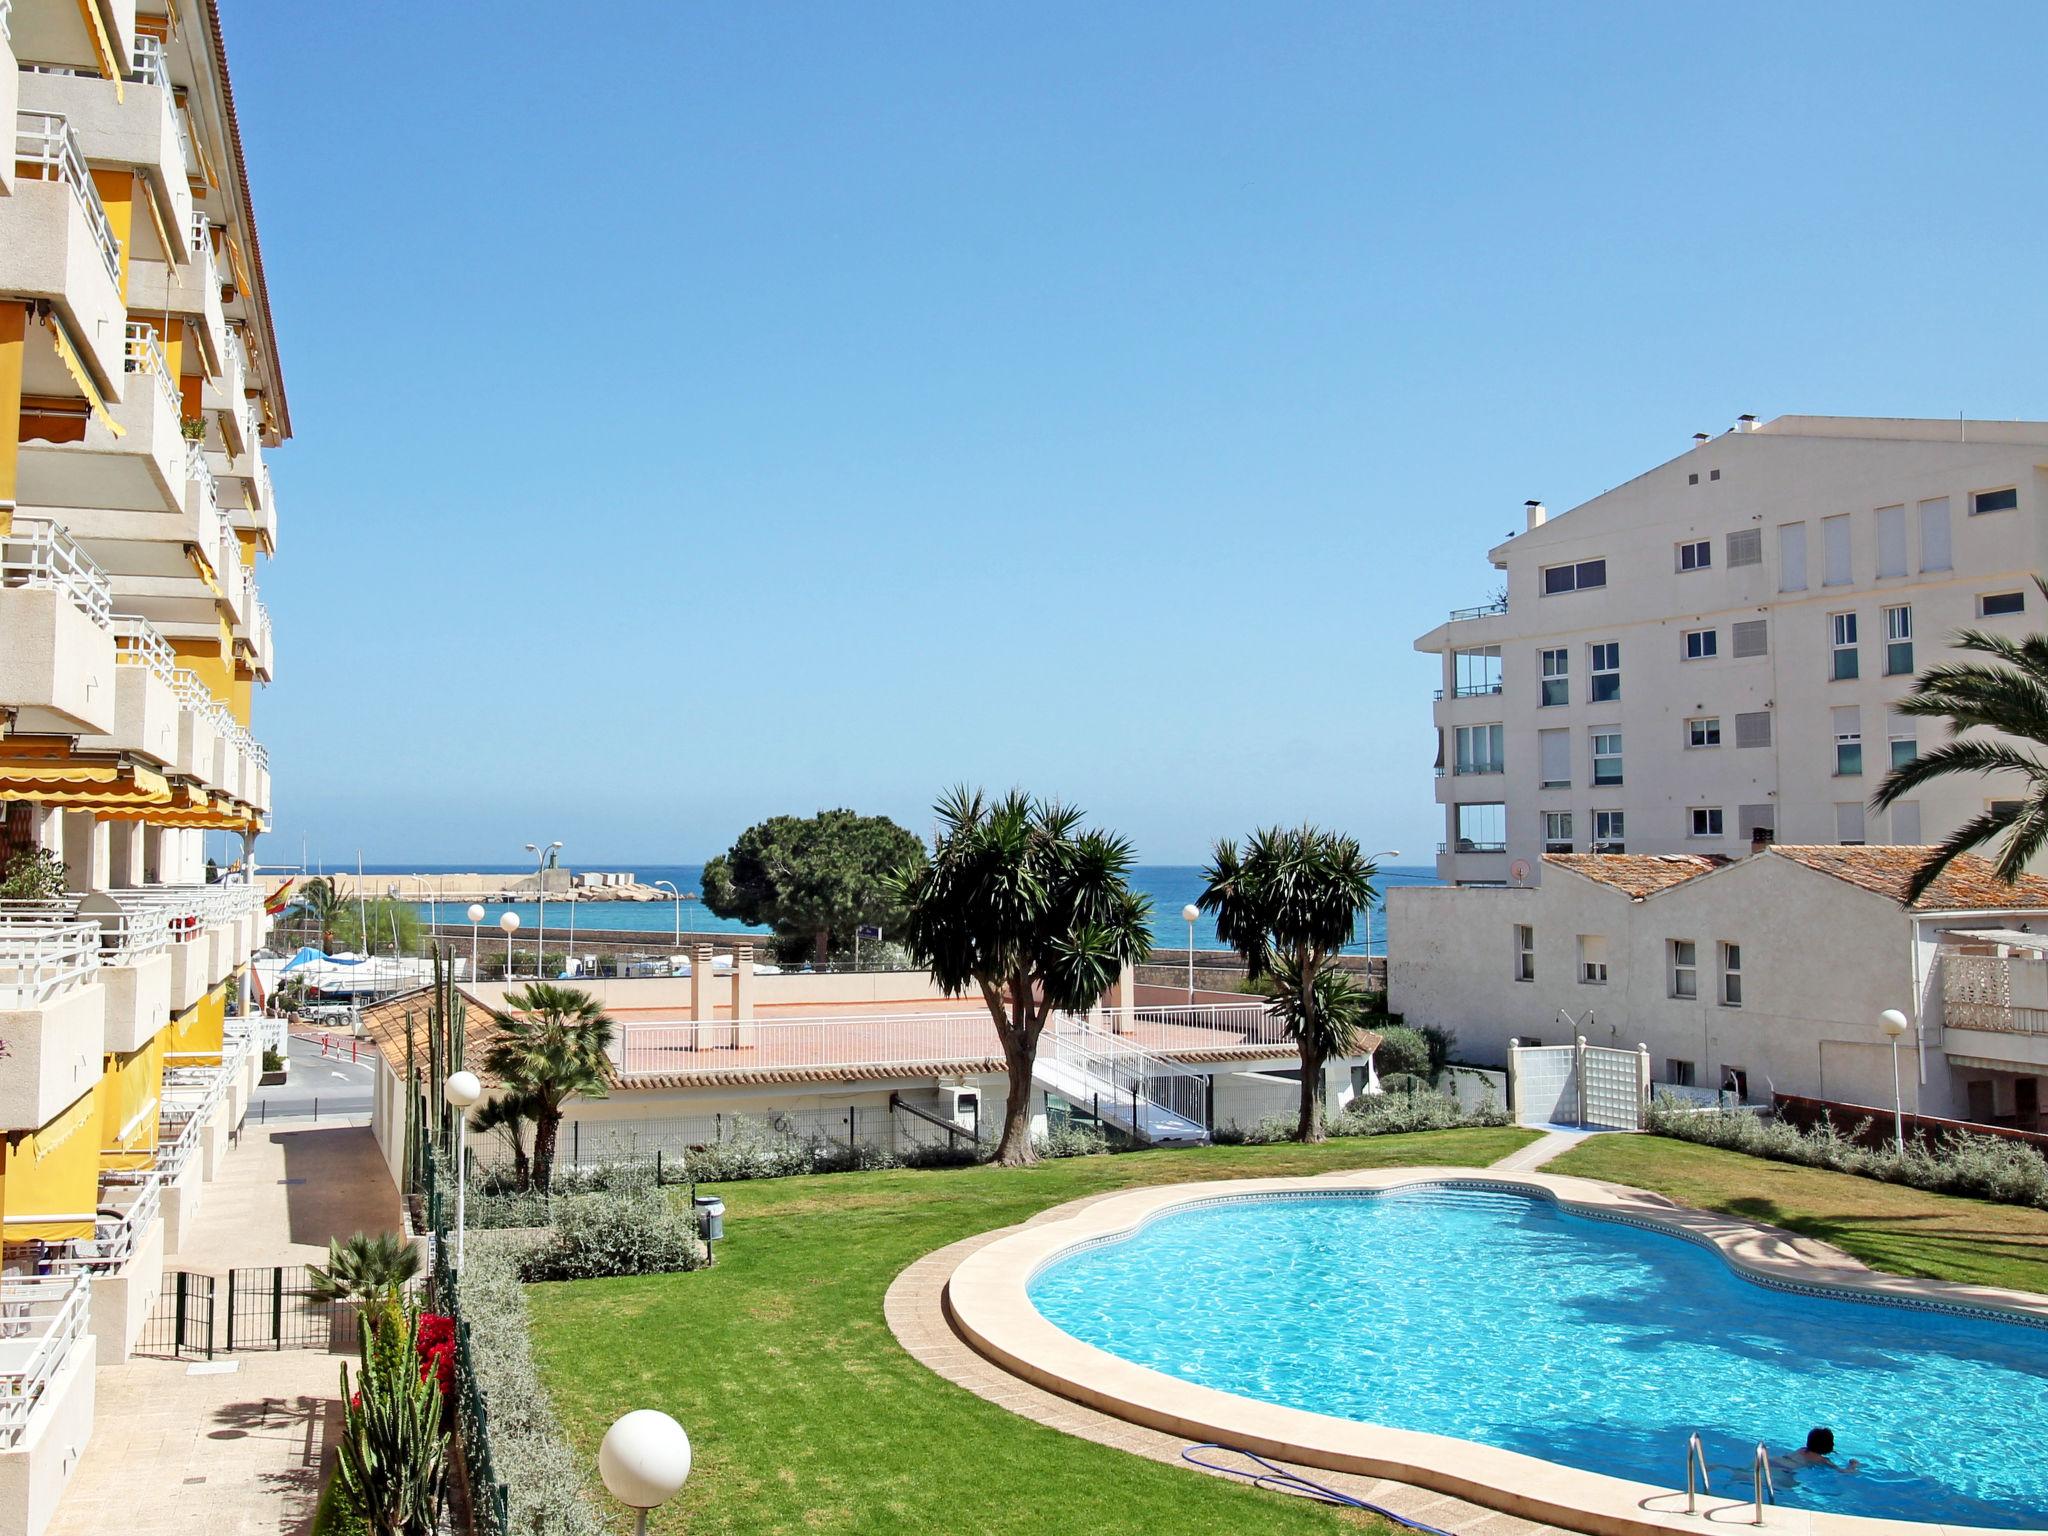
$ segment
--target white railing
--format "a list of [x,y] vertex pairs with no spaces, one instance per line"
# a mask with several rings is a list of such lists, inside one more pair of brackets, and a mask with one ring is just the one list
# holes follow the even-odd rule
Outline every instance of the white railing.
[[0,39],[5,39],[11,42],[11,16],[13,4],[13,0],[0,0]]
[[[984,1008],[893,1014],[852,1014],[800,1019],[729,1019],[622,1024],[615,1034],[614,1061],[620,1076],[871,1066],[962,1066],[1003,1061],[1003,1051],[994,1024]],[[1291,1050],[1281,1025],[1258,1003],[1098,1010],[1092,1021],[1062,1017],[1048,1025],[1048,1035],[1087,1027],[1121,1050],[1170,1058],[1178,1053],[1271,1056]]]
[[170,77],[163,41],[146,34],[137,34],[130,59],[132,76],[140,83],[154,86],[161,92],[165,116],[171,128],[180,153],[178,171],[181,177],[189,174],[195,166],[195,158],[176,104],[175,91]]
[[109,1191],[131,1189],[135,1192],[118,1217],[97,1213],[94,1236],[45,1243],[38,1261],[40,1272],[57,1276],[113,1275],[126,1265],[159,1216],[161,1200],[161,1172],[153,1166],[144,1170],[104,1172],[99,1179],[103,1206]]
[[70,186],[99,247],[108,276],[118,287],[120,280],[120,247],[72,130],[62,113],[17,111],[16,160],[33,179],[62,181]]
[[89,918],[100,926],[103,964],[126,964],[166,949],[170,941],[170,916],[162,907],[123,908],[118,915],[111,914]]
[[[251,626],[258,658],[263,662],[267,669],[271,663],[272,625],[267,607],[259,597],[253,600],[253,616]],[[262,760],[267,763],[267,756]]]
[[117,666],[145,667],[167,686],[175,688],[175,675],[178,669],[175,655],[168,643],[148,620],[134,615],[114,615],[111,620],[115,642],[115,661]]
[[274,518],[276,511],[274,500],[274,489],[267,463],[259,459],[256,464],[254,477],[257,493],[257,502],[262,511]]
[[1082,1107],[1147,1141],[1206,1139],[1207,1078],[1132,1044],[1127,1037],[1109,1034],[1075,1020],[1049,1031],[1040,1051],[1065,1071],[1059,1074],[1061,1091]]
[[90,1281],[83,1275],[39,1277],[7,1277],[0,1280],[0,1447],[13,1448],[24,1435],[38,1404],[86,1335],[90,1311]]
[[203,438],[186,438],[186,478],[200,485],[204,505],[211,507],[218,516],[219,494],[218,482],[207,460]]
[[[226,329],[226,339],[224,351],[224,379],[230,383],[247,377],[247,354],[239,330],[231,326]],[[210,235],[205,243],[210,256],[211,244]],[[203,221],[203,216],[195,215]]]
[[124,365],[128,374],[145,373],[154,375],[157,389],[174,416],[181,416],[182,410],[177,388],[172,378],[155,329],[148,322],[127,321]]
[[100,961],[96,930],[74,922],[28,919],[20,921],[0,921],[0,1000],[17,1009],[39,1007],[95,978]]
[[253,455],[260,441],[260,413],[254,398],[245,396],[243,407],[243,417],[246,433],[249,443],[249,450]]
[[9,533],[0,536],[0,587],[45,588],[59,590],[102,629],[110,627],[113,595],[109,577],[61,525],[43,520],[16,517]]

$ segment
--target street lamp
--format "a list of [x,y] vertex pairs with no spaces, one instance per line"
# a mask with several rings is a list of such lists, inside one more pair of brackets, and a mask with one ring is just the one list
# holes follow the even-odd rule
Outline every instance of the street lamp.
[[1187,965],[1188,991],[1188,1001],[1191,1006],[1195,999],[1195,926],[1200,914],[1199,907],[1192,903],[1185,905],[1181,914],[1188,928]]
[[664,889],[671,893],[674,900],[675,927],[674,950],[680,952],[681,919],[680,914],[683,895],[675,884],[666,880],[657,880],[654,884],[654,889]]
[[646,1536],[648,1511],[666,1501],[682,1487],[691,1470],[692,1456],[688,1435],[674,1418],[658,1410],[642,1409],[628,1412],[612,1424],[602,1440],[597,1459],[602,1480],[615,1498],[636,1511],[635,1536]]
[[456,1110],[457,1123],[456,1190],[457,1220],[456,1243],[456,1268],[459,1275],[463,1267],[465,1220],[467,1110],[481,1097],[481,1084],[476,1075],[466,1070],[459,1070],[449,1075],[444,1083],[444,1100]]
[[512,939],[520,925],[518,913],[508,910],[499,918],[499,925],[506,935],[506,957],[505,980],[509,983],[513,978],[512,955]]
[[544,959],[545,931],[545,871],[551,854],[559,851],[563,845],[560,840],[556,840],[544,847],[533,843],[525,845],[526,850],[537,855],[536,891],[538,904],[537,923],[537,950],[536,977],[541,976]]
[[1903,1157],[1903,1122],[1898,1050],[1899,1039],[1912,1027],[1906,1015],[1898,1009],[1887,1009],[1879,1015],[1880,1028],[1890,1042],[1894,1085],[1894,1109],[1895,1149]]
[[472,944],[471,967],[469,978],[473,984],[478,980],[477,969],[478,928],[486,915],[486,909],[480,904],[473,903],[468,907],[466,915],[472,926]]

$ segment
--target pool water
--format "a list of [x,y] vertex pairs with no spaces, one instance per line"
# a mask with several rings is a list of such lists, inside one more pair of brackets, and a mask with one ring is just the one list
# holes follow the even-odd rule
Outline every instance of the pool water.
[[1991,1318],[1788,1293],[1741,1279],[1716,1253],[1673,1236],[1561,1211],[1547,1200],[1478,1189],[1433,1188],[1374,1195],[1317,1195],[1225,1203],[1166,1214],[1127,1238],[1054,1260],[1029,1285],[1037,1309],[1065,1332],[1136,1364],[1242,1396],[1339,1417],[1466,1439],[1613,1476],[1682,1488],[1687,1436],[1702,1434],[1718,1493],[1746,1496],[1755,1444],[1787,1453],[1817,1424],[1835,1430],[1838,1460],[1860,1459],[1855,1475],[1820,1467],[1778,1474],[1779,1502],[1849,1514],[2005,1528],[2048,1527],[2048,1330]]

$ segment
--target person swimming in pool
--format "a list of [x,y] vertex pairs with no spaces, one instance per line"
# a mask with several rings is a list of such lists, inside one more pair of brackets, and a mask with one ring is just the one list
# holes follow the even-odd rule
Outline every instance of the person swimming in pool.
[[1860,1462],[1853,1458],[1839,1465],[1834,1461],[1835,1439],[1832,1430],[1826,1427],[1814,1427],[1809,1431],[1803,1448],[1773,1460],[1787,1470],[1825,1466],[1848,1473],[1854,1473],[1860,1468]]

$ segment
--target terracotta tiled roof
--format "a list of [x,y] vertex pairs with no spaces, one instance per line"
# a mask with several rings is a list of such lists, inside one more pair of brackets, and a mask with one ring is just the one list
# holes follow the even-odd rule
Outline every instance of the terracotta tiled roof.
[[[1847,846],[1778,844],[1767,851],[1897,902],[1903,902],[1911,877],[1935,851],[1931,846]],[[2048,879],[2028,874],[2011,884],[1998,876],[1991,861],[1975,855],[1964,855],[1954,859],[1925,895],[1912,904],[1912,910],[1926,912],[1954,910],[2048,909]]]
[[1640,899],[1722,867],[1731,862],[1724,856],[1710,855],[1570,854],[1545,854],[1544,863],[1569,870]]
[[[423,986],[385,999],[360,1012],[365,1033],[401,1077],[407,1060],[407,1021],[410,1014],[415,1064],[424,1070],[427,1060],[427,1020],[432,1001],[431,988]],[[499,1084],[481,1065],[499,1033],[492,1008],[464,990],[465,1065],[489,1088]]]

